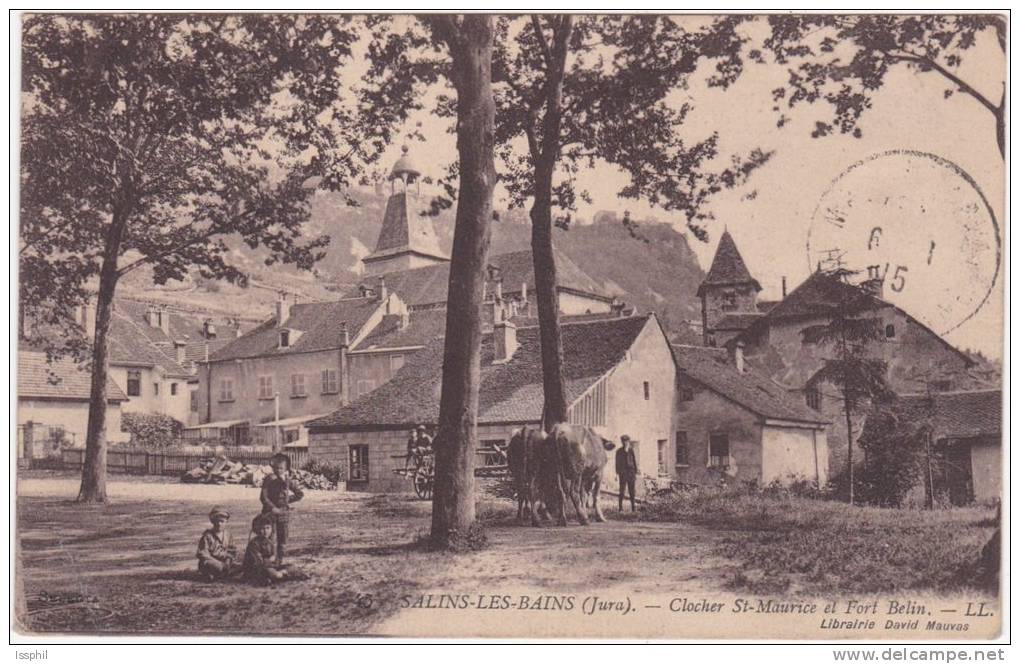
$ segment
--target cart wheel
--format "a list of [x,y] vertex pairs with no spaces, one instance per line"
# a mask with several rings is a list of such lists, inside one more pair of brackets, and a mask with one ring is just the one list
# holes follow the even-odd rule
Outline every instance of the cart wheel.
[[417,472],[414,477],[414,489],[417,496],[423,500],[430,500],[432,496],[433,484],[433,477],[421,472]]

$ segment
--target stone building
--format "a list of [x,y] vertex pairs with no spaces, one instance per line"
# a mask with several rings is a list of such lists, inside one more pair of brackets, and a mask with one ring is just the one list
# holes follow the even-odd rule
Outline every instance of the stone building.
[[[562,324],[564,371],[572,422],[590,425],[605,437],[618,441],[625,432],[637,441],[639,473],[652,477],[671,472],[670,461],[675,456],[671,435],[676,371],[667,339],[654,314]],[[350,489],[369,491],[408,491],[409,482],[392,471],[404,468],[408,431],[419,424],[435,425],[438,416],[442,369],[443,339],[434,340],[411,358],[392,380],[371,393],[321,419],[309,423],[310,434],[309,451],[312,457],[348,465]],[[514,430],[523,425],[540,426],[543,401],[540,344],[537,326],[519,328],[510,321],[499,321],[483,339],[478,435],[482,448],[507,441]],[[609,489],[617,483],[611,462],[604,478]]]
[[677,369],[677,383],[674,425],[676,478],[685,484],[713,484],[723,481],[745,481],[765,485],[775,482],[786,484],[797,480],[808,480],[824,487],[828,478],[827,419],[745,361],[738,347],[731,356],[726,350],[699,346],[673,345]]

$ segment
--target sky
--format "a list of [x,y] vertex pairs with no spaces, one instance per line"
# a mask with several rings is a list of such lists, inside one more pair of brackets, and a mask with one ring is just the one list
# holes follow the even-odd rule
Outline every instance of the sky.
[[[814,121],[831,113],[828,105],[783,110],[792,120],[782,128],[777,127],[771,91],[787,81],[786,66],[747,64],[741,78],[727,90],[711,89],[697,83],[676,97],[695,106],[684,126],[676,129],[691,141],[719,131],[721,155],[746,154],[755,148],[774,151],[772,159],[743,187],[718,194],[708,207],[716,219],[707,226],[711,237],[707,244],[687,236],[704,269],[708,267],[723,228],[732,234],[750,270],[763,287],[761,299],[779,299],[783,276],[791,289],[808,277],[812,264],[806,250],[807,235],[820,201],[843,171],[857,162],[886,151],[909,150],[931,153],[956,165],[971,177],[983,193],[999,223],[1001,243],[1005,247],[1004,165],[996,144],[993,118],[975,99],[960,93],[945,99],[946,82],[937,73],[894,68],[859,124],[864,134],[859,139],[846,135],[811,138]],[[617,196],[627,178],[611,165],[601,164],[580,174],[578,183],[592,194],[591,205],[580,202],[579,217],[590,217],[598,210],[630,211],[635,220],[652,215],[663,221],[683,222],[640,201]],[[982,308],[966,322],[947,334],[947,339],[959,347],[976,350],[1001,359],[1004,267],[1005,255],[993,291]],[[454,137],[448,133],[449,124],[426,113],[415,117],[426,139],[424,146],[411,144],[412,156],[426,175],[440,176],[444,165],[456,157]],[[897,295],[885,289],[889,299],[935,329],[950,326],[930,318],[932,293],[974,301],[970,293],[953,293],[956,288],[988,288],[963,282],[964,269],[950,266],[934,276],[946,278],[936,291],[917,288]],[[997,100],[1005,74],[1005,58],[991,36],[966,53],[961,75],[987,96]],[[923,196],[906,175],[902,179],[905,194]],[[381,163],[390,165],[399,155],[400,145],[394,145]],[[761,27],[750,26],[748,35],[753,40],[761,38]],[[949,207],[935,205],[946,215],[952,216]],[[927,190],[941,186],[925,179]],[[950,218],[939,218],[935,223],[956,223]],[[888,177],[879,169],[874,177]]]

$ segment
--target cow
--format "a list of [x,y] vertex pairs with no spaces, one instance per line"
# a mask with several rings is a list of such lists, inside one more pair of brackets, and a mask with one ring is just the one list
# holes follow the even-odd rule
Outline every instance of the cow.
[[538,518],[540,510],[543,518],[548,518],[543,505],[540,509],[542,481],[548,473],[540,474],[539,470],[543,467],[542,458],[546,440],[544,434],[538,429],[530,429],[526,426],[513,433],[507,448],[507,461],[518,503],[517,520],[522,521],[525,508],[529,509],[531,526],[539,526]]
[[552,426],[547,437],[553,444],[555,455],[551,459],[556,481],[551,483],[553,501],[549,501],[557,509],[558,525],[566,526],[565,498],[569,497],[582,525],[588,525],[587,497],[591,495],[597,522],[604,522],[605,518],[598,503],[602,474],[608,459],[608,454],[615,446],[614,442],[604,439],[587,426],[559,423]]

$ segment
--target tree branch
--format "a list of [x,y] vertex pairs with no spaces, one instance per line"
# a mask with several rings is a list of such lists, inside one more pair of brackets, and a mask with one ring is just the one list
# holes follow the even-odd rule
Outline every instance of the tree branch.
[[932,69],[954,84],[962,91],[968,94],[978,101],[996,116],[1001,112],[1002,108],[996,105],[953,72],[931,58],[906,51],[904,55],[883,50],[883,54],[897,61],[910,62]]

